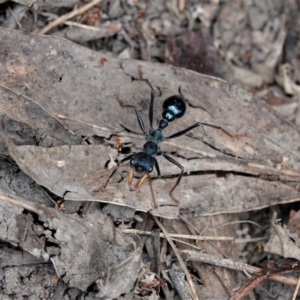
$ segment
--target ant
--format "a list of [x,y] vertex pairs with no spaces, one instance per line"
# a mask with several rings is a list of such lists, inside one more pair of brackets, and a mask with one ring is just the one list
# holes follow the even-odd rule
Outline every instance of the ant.
[[[184,172],[184,167],[171,157],[161,150],[160,143],[164,141],[179,137],[185,134],[196,127],[203,125],[223,130],[223,131],[231,136],[233,136],[220,126],[199,122],[185,129],[166,137],[163,135],[163,131],[168,125],[168,124],[176,119],[180,118],[185,114],[186,108],[186,102],[183,96],[179,95],[174,95],[167,98],[163,103],[162,108],[163,108],[162,117],[158,123],[158,128],[153,129],[153,108],[155,93],[153,88],[151,86],[151,94],[148,117],[150,126],[149,134],[146,133],[144,123],[138,109],[134,106],[135,113],[140,127],[145,137],[146,141],[141,152],[133,153],[122,159],[117,164],[117,165],[102,188],[104,190],[115,173],[119,165],[129,160],[130,170],[128,178],[128,184],[131,190],[138,190],[147,177],[149,180],[152,196],[155,207],[157,207],[152,187],[150,174],[155,166],[158,177],[161,177],[160,169],[156,157],[160,155],[170,162],[177,166],[181,171],[174,186],[170,190],[169,195],[174,202],[178,204],[180,202],[172,194],[180,182]],[[131,187],[134,171],[143,175],[141,176],[134,189]]]

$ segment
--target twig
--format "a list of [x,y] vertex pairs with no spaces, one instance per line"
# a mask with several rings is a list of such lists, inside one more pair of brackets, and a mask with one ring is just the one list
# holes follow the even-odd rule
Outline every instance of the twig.
[[185,7],[185,0],[178,0],[178,8],[181,13],[184,9]]
[[[99,32],[103,30],[102,28],[97,27],[89,25],[83,24],[77,22],[71,21],[65,21],[61,23],[69,26],[76,27],[77,27],[88,30],[93,31]],[[47,17],[51,19],[52,20],[56,20],[60,17],[55,14],[43,12],[37,12],[38,14],[39,15]],[[115,23],[111,22],[109,23],[113,24]]]
[[190,286],[190,289],[192,293],[192,295],[191,295],[194,300],[198,300],[198,298],[194,284],[190,274],[183,260],[180,255],[180,253],[173,242],[169,234],[158,219],[157,217],[153,216],[154,219],[157,224],[160,228],[164,234],[165,237],[169,243],[173,250],[176,256],[181,267],[184,272],[188,282]]
[[[259,272],[261,272],[263,269],[256,267],[250,265],[245,263],[234,261],[230,259],[223,259],[219,257],[198,251],[190,250],[182,250],[181,253],[186,255],[186,259],[193,261],[197,261],[207,263],[221,267],[227,268],[240,271],[246,272],[251,274]],[[295,278],[286,276],[278,275],[273,275],[268,278],[270,279],[287,284],[292,285],[297,285],[297,281]]]
[[[237,239],[233,237],[210,236],[191,235],[181,234],[173,234],[169,233],[170,238],[179,238],[197,240],[202,240],[223,241],[231,241],[237,243],[241,243],[256,242],[263,241],[269,239],[266,237],[253,238],[245,239]],[[152,231],[144,231],[132,229],[122,229],[122,233],[127,233],[145,235],[152,235]],[[165,235],[162,233],[160,233],[160,237],[165,238]]]
[[258,227],[259,228],[264,229],[264,227],[257,223],[253,221],[249,220],[237,220],[239,221],[234,221],[225,223],[219,226],[217,226],[221,228],[228,225],[239,224],[246,224],[248,223]]
[[261,271],[257,272],[254,274],[242,284],[240,288],[234,293],[230,299],[231,300],[242,300],[247,295],[259,284],[268,278],[272,278],[275,275],[282,274],[288,272],[295,271],[299,272],[300,270],[300,265],[299,261],[297,261],[289,259],[284,259],[281,264],[277,264],[274,262],[270,262],[269,260],[268,264],[267,269],[262,269]]
[[77,8],[70,12],[58,18],[52,22],[50,23],[39,31],[38,30],[38,34],[45,34],[55,27],[78,15],[82,14],[93,7],[94,6],[101,2],[103,0],[94,0],[89,3],[83,6],[78,9]]
[[8,6],[8,10],[14,20],[18,26],[19,28],[17,29],[23,29],[23,27],[19,21],[13,10],[9,7]]
[[0,189],[0,198],[1,200],[17,206],[27,210],[35,213],[39,215],[44,215],[44,211],[43,210],[38,208],[34,205],[33,206],[30,202],[11,194],[9,194]]
[[299,275],[297,284],[294,292],[292,300],[296,300],[297,295],[299,290],[300,284],[300,275]]
[[[19,197],[12,194],[7,193],[4,191],[0,189],[0,200],[4,201],[11,204],[22,208],[37,214],[40,216],[45,216],[46,218],[53,217],[60,218],[61,212],[57,210],[54,209],[41,206],[38,204],[33,204],[29,201]],[[69,214],[68,218],[73,220],[76,222],[87,232],[89,231],[88,227],[86,226],[81,218],[77,218],[73,215]]]

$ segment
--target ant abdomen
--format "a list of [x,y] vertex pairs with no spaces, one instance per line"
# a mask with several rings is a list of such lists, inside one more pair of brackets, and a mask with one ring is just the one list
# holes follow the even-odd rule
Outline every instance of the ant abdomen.
[[183,97],[179,95],[174,95],[169,97],[164,101],[163,106],[163,110],[162,117],[169,122],[170,122],[177,118],[181,118],[185,113],[186,109],[186,106],[185,101]]

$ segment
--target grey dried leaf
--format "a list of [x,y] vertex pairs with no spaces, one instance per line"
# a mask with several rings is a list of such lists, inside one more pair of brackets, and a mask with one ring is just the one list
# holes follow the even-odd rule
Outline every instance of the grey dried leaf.
[[[24,213],[23,209],[5,201],[1,193],[0,210],[0,239],[22,248],[38,258],[42,258],[48,262],[50,254],[46,252],[47,248],[45,247],[48,241],[55,245],[59,251],[54,251],[50,248],[52,256],[51,260],[55,269],[57,276],[61,278],[71,287],[76,287],[83,291],[98,279],[104,279],[105,272],[109,272],[111,278],[118,275],[120,265],[128,263],[136,254],[135,249],[136,245],[133,239],[128,236],[124,237],[115,227],[110,218],[96,218],[91,221],[85,220],[75,215],[66,215],[56,210],[36,205],[34,206],[29,202],[23,199],[17,199],[10,194],[9,197],[28,207],[34,207],[33,211],[38,212],[41,222],[45,228],[43,235],[37,235],[34,231],[33,219],[31,214]],[[120,294],[125,293],[123,289],[119,289]],[[135,276],[138,269],[135,264]],[[45,232],[50,232],[51,236]]]
[[25,251],[17,250],[11,248],[4,245],[2,245],[0,249],[1,262],[0,264],[1,268],[3,268],[7,266],[14,266],[29,265],[33,265],[41,263],[45,262],[44,261],[43,259],[39,259]]
[[11,10],[10,11],[10,15],[5,21],[3,25],[4,27],[11,28],[16,28],[24,16],[28,9],[28,7],[23,5],[17,5]]
[[16,166],[11,163],[7,162],[3,160],[0,160],[0,189],[9,193],[15,194],[16,195],[22,197],[27,200],[34,203],[38,203],[46,206],[47,207],[54,207],[54,204],[48,195],[43,188],[34,182],[32,178],[29,177],[24,173]]
[[139,248],[129,256],[127,260],[122,262],[119,266],[115,266],[111,271],[107,272],[107,277],[102,279],[97,280],[97,286],[100,292],[95,296],[102,299],[118,299],[121,294],[128,293],[132,290],[136,282],[137,274],[142,267],[141,254],[141,250],[143,249]]
[[285,258],[293,258],[297,260],[300,260],[300,250],[298,246],[289,238],[283,228],[279,225],[273,225],[275,229],[273,231],[269,240],[265,246],[264,249],[265,252],[270,252],[284,257]]
[[[18,144],[28,144],[28,139],[32,138],[31,144],[42,143],[45,136],[51,137],[53,138],[52,145],[73,144],[80,144],[82,141],[80,137],[75,135],[69,130],[64,127],[57,119],[56,116],[51,115],[31,98],[31,92],[28,92],[30,96],[18,95],[12,90],[8,89],[0,83],[1,129],[2,130],[16,140]],[[10,72],[14,72],[13,67]]]
[[135,212],[135,210],[131,208],[127,207],[123,207],[116,205],[112,204],[108,204],[103,208],[102,212],[108,214],[113,218],[111,219],[116,220],[120,219],[124,221],[129,221],[133,219]]
[[[38,0],[18,0],[14,1],[14,2],[24,5],[28,7],[32,7],[32,5]],[[2,4],[3,0],[1,2]]]
[[[188,106],[186,116],[174,123],[166,129],[166,136],[199,121],[221,126],[222,129],[206,128],[202,127],[195,129],[187,135],[162,143],[162,150],[173,154],[174,159],[184,166],[186,172],[180,185],[175,192],[174,196],[180,200],[180,208],[203,215],[250,210],[280,203],[292,202],[300,196],[297,186],[300,178],[299,132],[259,99],[239,88],[232,86],[221,80],[186,70],[149,62],[133,61],[119,61],[98,52],[94,52],[62,39],[51,37],[25,35],[19,32],[2,30],[0,36],[8,41],[1,49],[0,56],[3,60],[3,76],[10,79],[6,81],[0,79],[0,84],[10,91],[10,97],[17,103],[19,96],[29,98],[33,104],[38,105],[44,112],[58,121],[70,132],[74,132],[78,135],[97,135],[108,138],[113,135],[130,137],[132,142],[131,151],[140,151],[145,140],[143,136],[133,133],[140,131],[132,107],[138,107],[146,123],[150,93],[150,89],[143,79],[147,78],[155,88],[162,90],[162,95],[155,98],[154,116],[161,117],[161,102],[168,96],[181,92],[187,100]],[[110,172],[104,170],[105,163],[109,158],[105,147],[84,146],[47,149],[11,146],[11,154],[23,170],[39,183],[44,185],[57,195],[66,195],[65,199],[99,201],[120,204],[144,211],[150,211],[153,207],[149,186],[145,183],[138,192],[130,192],[124,175],[120,172],[104,193],[93,193],[94,189],[102,186]],[[153,185],[157,202],[161,208],[151,211],[154,214],[175,219],[179,209],[169,196],[169,192],[176,180],[174,176],[178,175],[180,170],[159,156],[158,158],[163,177],[159,179],[154,176]],[[11,58],[4,55],[12,49],[15,54]],[[84,155],[86,150],[91,155]],[[133,131],[128,133],[124,128]]]
[[296,212],[295,211],[293,216],[291,216],[292,212],[292,210],[290,214],[290,218],[287,225],[283,224],[285,225],[283,227],[287,236],[293,239],[295,243],[299,248],[300,246],[300,230],[299,225],[300,211]]
[[0,239],[9,243],[15,246],[20,246],[24,250],[28,252],[33,255],[39,259],[48,260],[49,256],[45,251],[45,240],[43,237],[39,237],[34,231],[32,222],[33,220],[31,215],[22,214],[23,209],[12,205],[0,200]]

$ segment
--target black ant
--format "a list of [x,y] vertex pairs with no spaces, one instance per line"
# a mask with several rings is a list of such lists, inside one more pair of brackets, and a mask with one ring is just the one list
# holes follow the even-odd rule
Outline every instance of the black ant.
[[[168,124],[176,119],[180,118],[185,114],[186,108],[186,102],[183,96],[179,95],[174,95],[169,97],[164,101],[163,106],[162,119],[159,121],[157,129],[153,129],[153,108],[155,93],[152,87],[151,94],[151,98],[149,108],[149,115],[148,115],[150,126],[149,134],[146,133],[144,123],[138,110],[135,106],[134,108],[139,125],[146,139],[146,142],[143,146],[143,150],[140,152],[131,154],[119,161],[116,168],[115,168],[102,188],[104,190],[115,173],[118,166],[126,161],[130,160],[130,171],[128,179],[128,184],[131,190],[138,190],[147,177],[149,180],[152,196],[155,207],[157,207],[151,183],[151,178],[149,175],[153,170],[153,166],[156,169],[158,177],[161,177],[160,169],[155,156],[161,155],[171,163],[175,164],[181,171],[174,186],[170,190],[169,195],[174,202],[179,203],[179,202],[172,194],[180,182],[184,172],[184,167],[179,163],[160,149],[160,143],[166,140],[169,140],[183,135],[196,127],[203,125],[223,130],[224,131],[231,136],[233,136],[221,127],[201,122],[198,122],[191,126],[183,130],[166,137],[165,138],[162,131],[168,126]],[[131,188],[134,171],[143,175],[138,181],[134,189]]]

